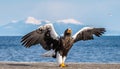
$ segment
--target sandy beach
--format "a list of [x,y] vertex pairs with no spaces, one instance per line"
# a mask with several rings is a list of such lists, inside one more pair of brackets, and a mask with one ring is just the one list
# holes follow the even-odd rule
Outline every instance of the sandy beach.
[[[0,62],[0,69],[61,69],[63,68],[58,67],[58,65],[56,63],[52,62]],[[120,64],[118,63],[111,63],[107,64],[103,63],[65,63],[69,66],[64,68],[63,69],[120,69]]]

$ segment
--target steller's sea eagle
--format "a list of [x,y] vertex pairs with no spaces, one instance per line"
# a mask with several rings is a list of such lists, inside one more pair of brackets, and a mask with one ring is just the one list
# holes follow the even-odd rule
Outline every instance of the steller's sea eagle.
[[46,56],[50,56],[54,58],[57,58],[57,61],[60,67],[66,67],[66,65],[64,63],[68,53],[71,48],[75,42],[82,40],[84,41],[86,40],[90,40],[94,39],[94,37],[93,39],[94,35],[99,37],[105,32],[105,28],[97,28],[89,27],[85,27],[80,30],[74,35],[72,37],[72,30],[70,28],[66,29],[63,36],[58,36],[58,35],[55,30],[52,24],[46,24],[42,26],[41,26],[37,29],[29,33],[22,37],[22,41],[21,39],[22,45],[23,45],[27,48],[28,48],[34,45],[39,44],[44,48],[42,49],[48,50],[48,52],[42,55]]

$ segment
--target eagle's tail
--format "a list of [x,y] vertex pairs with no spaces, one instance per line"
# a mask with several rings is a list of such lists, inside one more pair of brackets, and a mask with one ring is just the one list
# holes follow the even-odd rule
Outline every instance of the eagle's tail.
[[55,50],[51,50],[49,51],[48,51],[41,55],[41,56],[46,57],[53,57],[54,59],[55,54]]

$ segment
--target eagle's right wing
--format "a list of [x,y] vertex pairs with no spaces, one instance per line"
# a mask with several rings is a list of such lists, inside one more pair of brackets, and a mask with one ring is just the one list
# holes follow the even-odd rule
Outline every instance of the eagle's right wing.
[[21,40],[23,46],[24,45],[26,47],[30,47],[37,44],[41,44],[42,47],[46,50],[54,49],[57,44],[59,40],[59,37],[55,31],[53,25],[51,24],[46,24],[42,26],[36,30],[33,31],[29,33],[22,37],[22,42]]

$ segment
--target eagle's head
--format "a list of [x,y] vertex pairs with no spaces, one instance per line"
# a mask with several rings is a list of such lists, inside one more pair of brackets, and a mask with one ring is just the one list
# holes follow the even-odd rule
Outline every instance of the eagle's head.
[[72,30],[73,29],[69,28],[65,30],[64,35],[65,36],[71,36],[72,34]]

